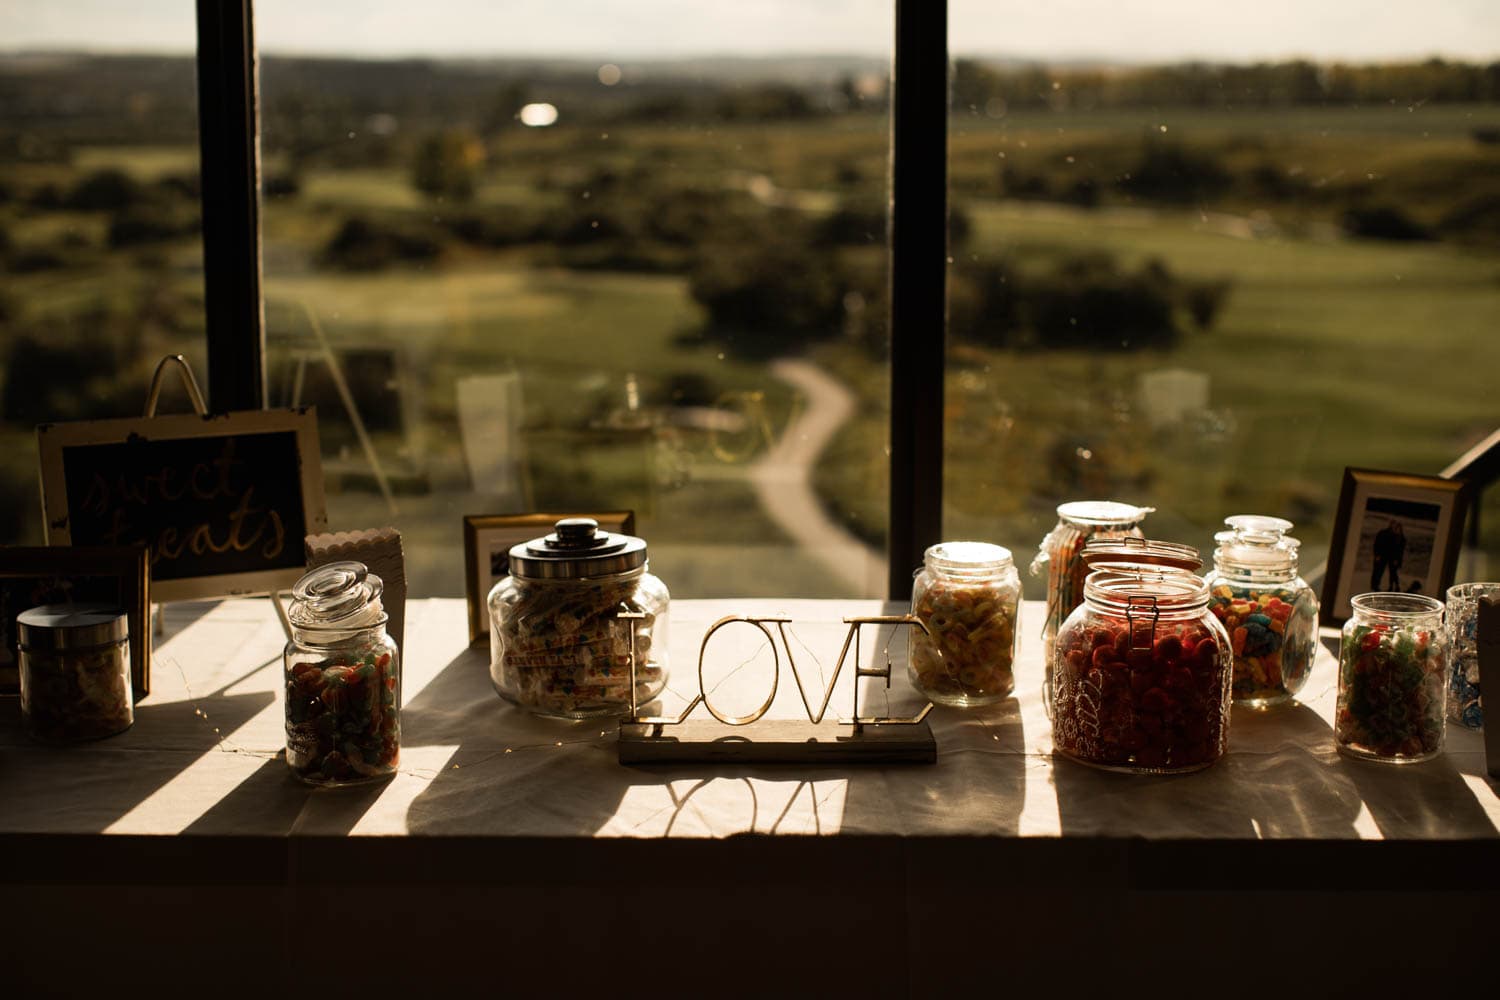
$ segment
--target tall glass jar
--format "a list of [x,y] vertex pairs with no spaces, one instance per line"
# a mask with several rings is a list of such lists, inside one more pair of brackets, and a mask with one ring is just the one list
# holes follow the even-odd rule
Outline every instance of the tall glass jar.
[[[558,520],[553,533],[513,547],[509,553],[509,575],[498,581],[487,598],[492,621],[491,680],[501,697],[536,715],[566,719],[624,715],[658,697],[667,680],[667,615],[671,598],[665,585],[648,571],[647,544],[639,537],[601,532],[592,518]],[[631,655],[635,660],[635,689],[631,689]]]
[[1014,688],[1014,664],[1021,587],[1010,550],[1003,547],[983,542],[963,541],[942,543],[926,549],[923,567],[914,578],[911,610],[930,630],[910,629],[908,668],[911,682],[934,703],[958,707],[974,707],[995,703],[1007,697]]
[[385,629],[388,618],[380,600],[384,582],[357,561],[332,562],[309,572],[295,584],[289,618],[293,634],[284,651],[286,699],[286,760],[295,775],[311,784],[324,786],[357,784],[386,779],[395,773],[399,760],[401,691],[398,647]]
[[127,614],[122,610],[108,605],[56,604],[22,610],[16,620],[21,711],[24,730],[33,738],[48,743],[69,743],[103,738],[124,731],[133,724],[133,703]]
[[1500,582],[1474,582],[1452,586],[1448,591],[1444,617],[1450,646],[1450,665],[1448,675],[1447,702],[1448,719],[1466,728],[1475,730],[1483,728],[1483,715],[1478,656],[1478,629],[1479,603],[1482,598],[1500,602]]
[[1298,540],[1287,535],[1293,526],[1289,520],[1259,515],[1236,515],[1224,519],[1229,529],[1215,535],[1214,569],[1208,576],[1211,610],[1230,634],[1234,657],[1234,701],[1255,708],[1264,708],[1288,702],[1305,685],[1312,668],[1316,648],[1318,601],[1310,586],[1298,575]]
[[1168,567],[1116,566],[1093,571],[1085,582],[1084,603],[1071,614],[1057,635],[1053,678],[1053,744],[1058,753],[1091,766],[1130,773],[1173,773],[1197,770],[1211,765],[1226,752],[1230,718],[1232,662],[1229,638],[1222,625],[1209,611],[1206,581],[1189,571]]
[[1417,594],[1367,593],[1351,599],[1353,614],[1342,629],[1335,731],[1336,745],[1341,752],[1356,757],[1394,763],[1410,763],[1429,759],[1441,753],[1445,732],[1445,685],[1449,646],[1442,619],[1444,605],[1433,598]]
[[1039,577],[1045,573],[1048,581],[1047,606],[1042,632],[1044,665],[1047,675],[1043,689],[1044,701],[1050,718],[1052,708],[1050,679],[1055,637],[1060,626],[1081,603],[1088,568],[1081,558],[1082,549],[1093,538],[1144,537],[1140,525],[1155,508],[1140,507],[1113,501],[1074,501],[1057,506],[1058,523],[1044,539],[1029,569],[1032,576]]

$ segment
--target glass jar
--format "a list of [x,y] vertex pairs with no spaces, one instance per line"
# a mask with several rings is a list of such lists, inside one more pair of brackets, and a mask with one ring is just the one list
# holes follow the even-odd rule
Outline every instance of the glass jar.
[[1483,723],[1478,651],[1478,611],[1481,597],[1500,603],[1500,582],[1463,583],[1449,588],[1444,616],[1450,645],[1451,664],[1449,668],[1446,705],[1449,720],[1470,729],[1482,729]]
[[1341,752],[1357,757],[1394,763],[1409,763],[1430,759],[1441,752],[1444,738],[1445,701],[1444,694],[1449,645],[1442,623],[1443,603],[1422,594],[1366,593],[1351,599],[1353,614],[1342,629],[1335,731],[1336,745]]
[[[601,532],[593,518],[571,518],[558,521],[552,534],[513,546],[509,553],[509,575],[497,582],[487,598],[492,621],[491,680],[501,697],[536,715],[566,719],[625,715],[656,698],[665,687],[667,676],[667,614],[671,597],[665,585],[649,572],[646,541],[634,536]],[[635,657],[635,690],[631,690],[631,654]]]
[[1052,709],[1051,670],[1055,637],[1060,626],[1082,602],[1084,585],[1088,570],[1081,558],[1082,549],[1092,538],[1143,537],[1140,524],[1154,509],[1110,501],[1074,501],[1057,506],[1058,523],[1043,540],[1037,554],[1029,568],[1032,576],[1048,575],[1047,606],[1042,633],[1044,669],[1046,673],[1043,690],[1044,702],[1050,719]]
[[325,786],[358,784],[386,779],[395,773],[399,761],[401,688],[398,648],[385,629],[388,619],[380,600],[384,582],[357,561],[332,562],[309,572],[296,583],[288,616],[293,634],[284,651],[286,759],[294,774],[309,784]]
[[912,684],[934,703],[958,707],[973,707],[995,703],[1007,697],[1014,688],[1014,664],[1021,587],[1010,549],[983,542],[962,541],[937,544],[925,550],[923,567],[914,578],[911,610],[930,630],[910,629],[908,669]]
[[1207,577],[1210,588],[1210,609],[1230,633],[1234,658],[1234,701],[1255,708],[1265,708],[1290,701],[1307,682],[1316,652],[1318,601],[1310,586],[1298,575],[1298,540],[1287,535],[1294,525],[1285,519],[1256,515],[1236,515],[1224,519],[1230,530],[1215,534],[1214,570]]
[[1111,566],[1090,572],[1084,587],[1084,603],[1069,616],[1057,635],[1053,678],[1053,742],[1056,753],[1102,769],[1138,773],[1173,773],[1197,770],[1213,764],[1226,750],[1230,718],[1232,661],[1229,638],[1221,623],[1208,610],[1208,588],[1201,576],[1173,567]]
[[71,743],[108,737],[130,728],[134,722],[127,612],[105,605],[59,604],[31,608],[17,615],[18,665],[23,726],[29,736],[48,743]]

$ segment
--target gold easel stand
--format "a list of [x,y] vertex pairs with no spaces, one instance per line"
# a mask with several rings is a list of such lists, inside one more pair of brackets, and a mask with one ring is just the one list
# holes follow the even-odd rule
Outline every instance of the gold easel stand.
[[[698,659],[699,692],[678,716],[644,716],[636,702],[636,652],[631,628],[631,713],[620,725],[618,753],[621,764],[666,763],[935,763],[937,746],[927,718],[933,706],[930,702],[914,717],[861,716],[859,710],[859,681],[866,677],[883,678],[888,689],[891,678],[891,662],[878,669],[861,667],[859,633],[862,625],[906,625],[930,634],[925,624],[913,615],[842,618],[849,628],[837,663],[816,713],[810,704],[785,631],[790,617],[728,616],[717,621],[704,635]],[[765,634],[773,653],[773,671],[769,695],[755,711],[743,716],[727,716],[714,706],[704,684],[704,655],[710,639],[721,627],[740,622],[752,624]],[[780,657],[775,640],[779,636],[806,712],[806,719],[767,720],[763,718],[774,702],[779,682]],[[852,645],[855,651],[853,704],[850,718],[825,722],[827,710]],[[713,719],[689,719],[700,703]],[[621,612],[617,619],[642,618],[640,613]],[[777,636],[773,636],[767,625],[776,624]]]

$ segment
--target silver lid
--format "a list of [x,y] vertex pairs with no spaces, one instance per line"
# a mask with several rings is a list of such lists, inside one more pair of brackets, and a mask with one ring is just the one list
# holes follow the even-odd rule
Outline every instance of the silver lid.
[[17,619],[19,647],[34,651],[53,651],[92,648],[111,644],[128,639],[128,620],[126,612],[114,606],[102,604],[55,604],[36,607],[21,612]]
[[643,567],[647,560],[647,543],[636,536],[601,532],[596,520],[589,518],[568,518],[556,522],[554,533],[511,547],[509,554],[509,568],[512,575],[526,579],[576,579],[618,576]]

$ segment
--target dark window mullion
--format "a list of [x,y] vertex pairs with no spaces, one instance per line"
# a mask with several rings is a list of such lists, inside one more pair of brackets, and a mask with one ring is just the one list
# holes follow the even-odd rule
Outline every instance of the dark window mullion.
[[205,299],[207,330],[209,407],[217,412],[265,407],[264,346],[259,213],[259,161],[256,60],[251,0],[197,0],[199,128],[200,137]]
[[942,507],[947,181],[948,68],[946,0],[896,0],[896,30],[892,101],[891,181],[891,413],[890,418],[889,597],[898,600],[909,597],[912,571],[920,564],[924,548],[940,540]]

